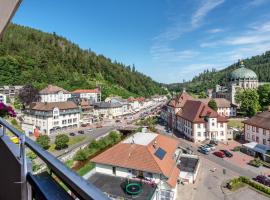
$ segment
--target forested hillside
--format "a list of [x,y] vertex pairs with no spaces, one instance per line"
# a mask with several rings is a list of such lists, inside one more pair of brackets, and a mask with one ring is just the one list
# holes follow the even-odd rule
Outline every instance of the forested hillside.
[[[236,63],[222,70],[218,71],[214,70],[215,69],[209,70],[207,70],[195,77],[190,81],[185,83],[178,83],[166,85],[170,91],[180,91],[184,87],[190,92],[194,93],[198,93],[207,89],[215,87],[216,84],[225,84],[228,82],[230,73],[235,69],[239,67],[240,63]],[[243,60],[246,68],[252,69],[257,75],[259,79],[260,82],[270,82],[270,51],[268,51],[264,53],[264,54],[256,56]]]
[[162,85],[154,81],[149,77],[137,72],[134,66],[130,67],[109,59],[102,55],[97,55],[90,50],[83,50],[77,45],[55,34],[46,33],[30,28],[17,25],[11,24],[5,33],[0,44],[0,85],[17,85],[31,83],[39,89],[44,87],[48,84],[55,84],[68,90],[72,90],[80,88],[93,88],[101,85],[104,96],[113,95],[119,95],[125,97],[132,96],[149,96],[155,94],[161,94],[166,91],[160,87]]

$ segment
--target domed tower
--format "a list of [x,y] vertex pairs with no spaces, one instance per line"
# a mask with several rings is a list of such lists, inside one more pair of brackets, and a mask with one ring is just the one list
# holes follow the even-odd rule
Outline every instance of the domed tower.
[[236,103],[234,98],[237,90],[240,89],[256,89],[258,86],[258,78],[255,72],[249,69],[245,68],[243,61],[242,61],[239,68],[233,71],[232,72],[230,76],[231,95],[231,101],[234,105]]

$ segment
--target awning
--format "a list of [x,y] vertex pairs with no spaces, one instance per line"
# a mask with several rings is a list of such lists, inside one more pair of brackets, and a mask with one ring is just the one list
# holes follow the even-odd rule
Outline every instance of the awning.
[[251,149],[256,152],[264,154],[266,154],[268,150],[270,150],[269,148],[263,145],[259,144],[255,142],[251,142],[249,143],[243,144],[244,147]]

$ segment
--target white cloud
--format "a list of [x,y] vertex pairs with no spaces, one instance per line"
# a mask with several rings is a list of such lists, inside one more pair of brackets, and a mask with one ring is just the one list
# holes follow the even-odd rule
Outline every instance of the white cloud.
[[253,0],[247,4],[249,5],[247,6],[259,6],[267,2],[267,0]]
[[200,8],[196,10],[196,11],[192,16],[191,23],[192,27],[198,27],[202,21],[203,19],[207,14],[218,6],[222,4],[226,0],[207,0],[209,1],[204,1],[204,2]]
[[214,28],[216,29],[211,29],[206,32],[211,33],[213,33],[211,34],[222,32],[225,30],[218,28]]

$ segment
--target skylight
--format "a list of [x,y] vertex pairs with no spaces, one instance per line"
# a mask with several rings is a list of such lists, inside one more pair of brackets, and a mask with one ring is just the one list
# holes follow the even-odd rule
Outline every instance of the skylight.
[[159,147],[156,151],[154,155],[156,156],[161,160],[163,160],[164,156],[166,155],[166,151]]

